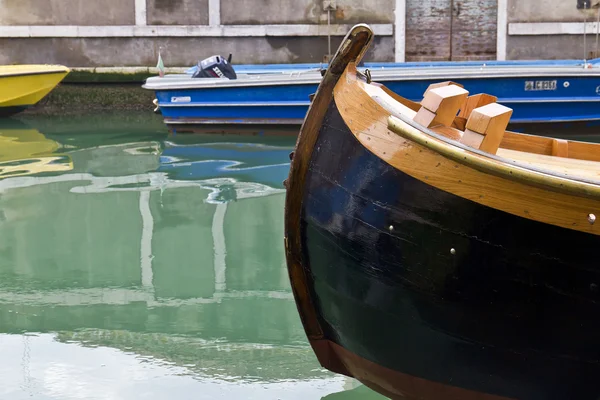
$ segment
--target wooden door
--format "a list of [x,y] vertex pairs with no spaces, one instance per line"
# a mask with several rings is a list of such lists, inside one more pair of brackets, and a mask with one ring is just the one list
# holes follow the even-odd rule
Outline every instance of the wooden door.
[[496,58],[497,6],[497,0],[406,0],[406,57],[407,61],[483,60]]

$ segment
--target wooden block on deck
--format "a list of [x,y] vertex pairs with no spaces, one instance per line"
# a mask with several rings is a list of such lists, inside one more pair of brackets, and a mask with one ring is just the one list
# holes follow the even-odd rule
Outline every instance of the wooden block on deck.
[[436,113],[430,111],[423,107],[422,106],[413,119],[416,122],[428,128],[434,125],[434,121],[436,117]]
[[467,118],[456,116],[452,124],[452,127],[458,129],[462,131],[464,131],[466,127]]
[[[461,141],[463,143],[489,153],[496,154],[512,114],[512,109],[496,103],[492,103],[473,110],[466,124],[466,129]],[[483,137],[476,136],[477,133]],[[475,145],[479,142],[479,146]]]
[[482,143],[485,136],[479,133],[466,129],[463,134],[460,140],[460,142],[468,146],[479,149]]
[[569,156],[568,141],[563,139],[553,139],[552,142],[552,154],[553,156],[562,157],[568,158]]
[[488,104],[494,103],[497,101],[497,97],[491,95],[485,94],[476,94],[478,95],[469,96],[461,106],[460,109],[459,117],[467,118],[468,119],[472,111],[476,108],[484,106]]
[[445,82],[441,82],[432,84],[429,85],[424,94],[424,95],[431,90],[438,88],[447,86],[452,85],[458,86],[462,88],[464,87],[463,85],[450,81],[443,81]]
[[457,114],[460,107],[468,95],[468,91],[457,85],[446,85],[448,86],[438,87],[427,91],[424,98],[421,103],[421,108],[413,120],[427,127],[438,125],[450,126]]

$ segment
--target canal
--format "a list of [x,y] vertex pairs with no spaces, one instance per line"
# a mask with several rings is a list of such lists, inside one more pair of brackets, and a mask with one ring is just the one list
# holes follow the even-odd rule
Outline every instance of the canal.
[[0,365],[0,399],[379,399],[383,398],[353,380],[321,369],[304,335],[289,285],[283,250],[283,223],[284,189],[282,183],[289,171],[289,157],[296,139],[232,135],[168,135],[159,117],[146,114],[98,115],[71,117],[40,117],[0,121]]
[[[34,117],[0,121],[0,364],[0,399],[283,399],[374,400],[383,398],[354,380],[321,369],[304,335],[289,284],[283,250],[284,181],[289,169],[289,159],[296,137],[168,134],[159,116],[132,113],[67,117]],[[599,141],[599,136],[583,135],[579,139]]]

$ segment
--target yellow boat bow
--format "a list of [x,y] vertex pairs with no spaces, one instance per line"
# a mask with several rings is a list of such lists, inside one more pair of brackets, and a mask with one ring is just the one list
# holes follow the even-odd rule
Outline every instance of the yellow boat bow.
[[0,116],[6,116],[19,112],[28,107],[35,105],[58,85],[71,70],[63,65],[0,65]]

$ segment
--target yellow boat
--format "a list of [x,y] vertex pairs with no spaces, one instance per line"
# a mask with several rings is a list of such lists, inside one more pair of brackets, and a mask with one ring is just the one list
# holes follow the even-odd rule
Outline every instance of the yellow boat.
[[0,116],[5,116],[14,114],[36,104],[56,87],[71,70],[63,65],[0,65]]

